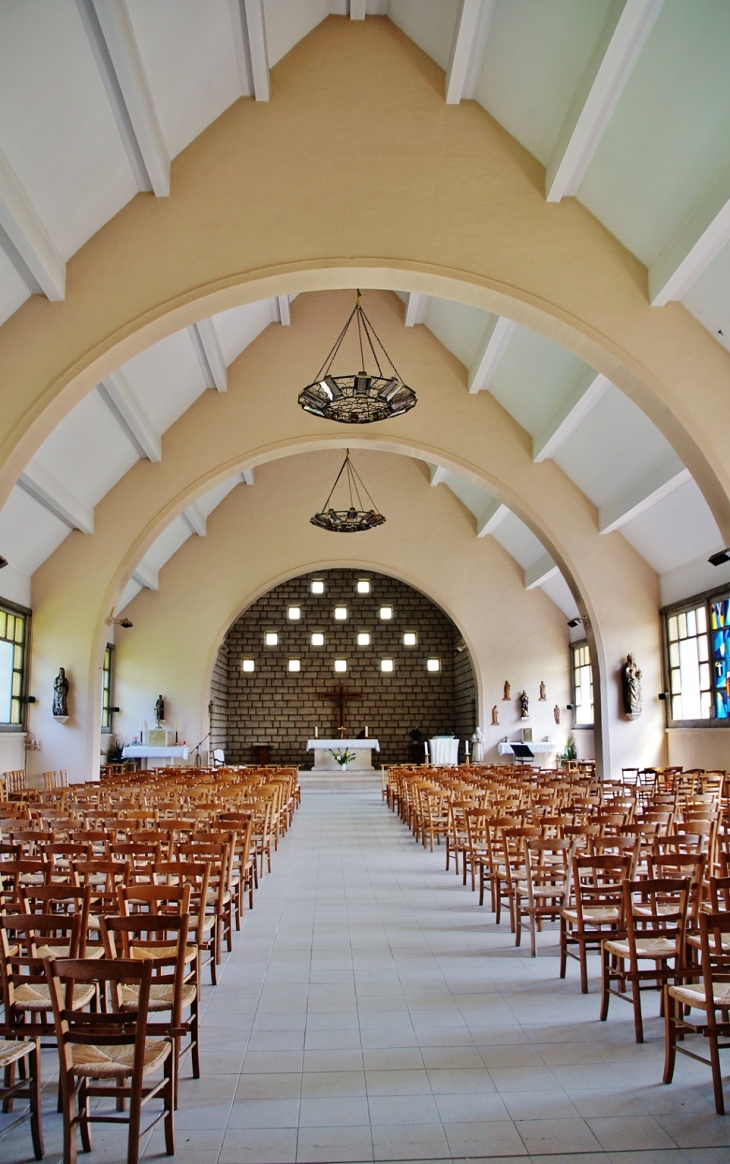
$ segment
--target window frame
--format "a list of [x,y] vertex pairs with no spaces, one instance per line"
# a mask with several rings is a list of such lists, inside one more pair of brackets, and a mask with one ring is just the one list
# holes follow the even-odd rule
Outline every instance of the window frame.
[[[718,718],[715,713],[714,658],[712,639],[711,605],[715,602],[730,599],[730,584],[723,585],[660,608],[662,653],[664,690],[666,694],[665,721],[667,729],[693,729],[697,728],[714,729],[730,729],[730,718]],[[672,700],[669,631],[669,619],[704,605],[706,613],[706,630],[711,684],[710,689],[710,698],[711,716],[703,719],[675,719],[672,714]]]
[[[0,723],[0,733],[9,734],[17,734],[27,732],[29,677],[31,653],[31,641],[32,613],[30,609],[6,599],[0,599],[0,612],[16,617],[21,616],[25,621],[22,644],[16,644],[22,646],[22,665],[20,669],[20,676],[19,695],[15,697],[11,696],[11,716],[12,714],[12,704],[15,699],[19,700],[19,722]],[[13,666],[13,672],[18,670]]]
[[[102,667],[101,704],[101,735],[113,735],[113,718],[114,712],[110,711],[113,705],[114,661],[115,644],[107,642],[105,649]],[[107,697],[106,707],[104,701],[105,693]],[[107,667],[107,657],[109,662]]]
[[[593,663],[588,642],[586,638],[570,643],[570,671],[571,681],[573,730],[584,731],[591,731],[595,729],[595,694],[593,678]],[[578,705],[576,679],[576,658],[577,652],[584,648],[588,650],[588,663],[591,675],[591,692],[592,696],[591,705],[593,712],[593,718],[591,722],[577,722],[576,716]]]

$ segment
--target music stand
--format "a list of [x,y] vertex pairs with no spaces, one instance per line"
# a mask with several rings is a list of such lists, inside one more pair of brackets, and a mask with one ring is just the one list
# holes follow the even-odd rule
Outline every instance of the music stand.
[[534,759],[534,754],[527,745],[518,743],[512,743],[511,747],[514,755],[519,763],[523,763]]

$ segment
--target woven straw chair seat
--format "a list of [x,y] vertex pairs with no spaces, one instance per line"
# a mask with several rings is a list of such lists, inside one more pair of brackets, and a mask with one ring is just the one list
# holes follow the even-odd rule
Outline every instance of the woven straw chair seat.
[[[131,951],[132,958],[141,960],[152,959],[174,959],[177,955],[177,946],[165,946],[147,947],[140,945],[134,945]],[[197,956],[197,946],[186,946],[185,955],[185,963],[191,963]]]
[[[110,1078],[124,1078],[132,1075],[133,1069],[135,1049],[133,1044],[119,1045],[77,1045],[72,1046],[72,1070],[75,1075],[101,1079]],[[168,1041],[160,1039],[146,1039],[145,1047],[143,1074],[158,1068],[165,1060],[172,1049]]]
[[[50,990],[47,985],[39,983],[24,983],[15,986],[14,994],[16,1007],[31,1011],[50,1011],[52,1007]],[[87,1005],[93,998],[95,994],[95,988],[92,984],[88,986],[75,986],[73,996],[73,1009],[80,1009]]]
[[[596,924],[610,924],[618,921],[619,915],[618,907],[608,907],[584,907],[583,912],[583,918],[584,922]],[[562,916],[568,920],[578,924],[579,920],[579,915],[577,909],[573,908],[566,908],[562,910]]]
[[[658,959],[674,957],[676,953],[676,941],[665,938],[645,938],[636,940],[636,953],[639,958]],[[628,941],[624,940],[611,940],[604,943],[604,949],[623,958],[630,958],[631,953]]]
[[23,1041],[15,1041],[0,1039],[0,1069],[4,1069],[21,1058],[32,1050],[34,1046],[33,1042]]
[[[674,986],[669,986],[669,993],[686,1006],[706,1009],[706,996],[703,983],[694,985]],[[730,1008],[730,983],[715,982],[713,986],[713,999],[716,1006],[720,1007],[724,1006]]]
[[[691,934],[687,936],[687,943],[697,949],[701,949],[701,940],[699,934]],[[725,951],[730,951],[730,934],[723,934],[721,938],[721,948]],[[714,951],[715,947],[715,935],[711,933],[708,936],[708,942],[710,950]]]
[[[170,1009],[173,1001],[174,989],[173,984],[164,984],[156,985],[152,983],[150,991],[149,1011],[162,1011]],[[137,1010],[139,991],[137,986],[124,984],[121,988],[122,1010]],[[196,987],[192,984],[187,984],[182,987],[181,994],[183,1008],[190,1006],[195,1001],[196,993]]]
[[[68,943],[59,945],[53,944],[36,946],[36,955],[41,958],[67,958],[70,956]],[[85,956],[88,959],[98,959],[102,957],[104,953],[103,947],[99,946],[92,946],[86,949]]]

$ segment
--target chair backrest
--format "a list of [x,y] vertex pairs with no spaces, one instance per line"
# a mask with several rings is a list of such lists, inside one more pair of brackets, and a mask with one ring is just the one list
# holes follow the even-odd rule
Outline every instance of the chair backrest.
[[[49,947],[62,945],[72,957],[78,957],[81,931],[81,914],[33,914],[21,913],[0,915],[0,969],[6,1022],[14,1018],[17,1012],[23,1012],[23,1002],[28,994],[36,994],[37,987],[45,985],[46,980],[43,962],[49,951]],[[29,1026],[28,1033],[33,1033]]]
[[131,883],[133,884],[118,886],[118,895],[119,911],[122,916],[129,916],[134,913],[171,914],[181,914],[189,912],[191,889],[189,884],[168,885]]
[[630,876],[633,865],[633,855],[629,853],[580,856],[573,857],[573,869],[572,886],[578,918],[578,927],[582,930],[587,922],[595,924],[598,916],[609,917],[615,911],[616,923],[619,919],[623,897],[623,884]]
[[[106,958],[141,959],[151,963],[153,987],[170,987],[170,1026],[179,1028],[182,1022],[183,988],[188,977],[195,974],[195,968],[186,972],[186,957],[190,919],[187,913],[173,915],[145,913],[129,916],[101,917],[100,925]],[[114,1011],[129,1009],[129,1003],[124,1001],[117,983],[110,996]]]
[[681,878],[649,878],[637,881],[624,881],[620,929],[626,933],[632,959],[637,957],[637,940],[654,939],[665,939],[674,942],[676,960],[679,965],[683,965],[686,922],[692,884],[691,877]]
[[[45,959],[44,977],[50,991],[59,1054],[63,1069],[67,1072],[71,1070],[74,1058],[74,1046],[89,1047],[95,1043],[108,1047],[134,1046],[132,1084],[141,1080],[144,1065],[147,1023],[153,966],[150,961],[139,959]],[[136,1008],[133,1012],[127,1011],[122,1015],[112,1010],[90,1012],[73,1009],[71,1004],[76,986],[95,984],[105,999],[123,984],[136,986]]]

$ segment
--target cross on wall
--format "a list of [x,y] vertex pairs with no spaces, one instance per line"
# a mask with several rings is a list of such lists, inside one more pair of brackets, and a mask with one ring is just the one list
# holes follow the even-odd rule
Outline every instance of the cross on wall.
[[344,717],[346,701],[363,698],[362,693],[352,692],[348,692],[342,683],[331,693],[319,693],[319,697],[325,699],[335,701],[338,706],[338,729],[344,729]]

